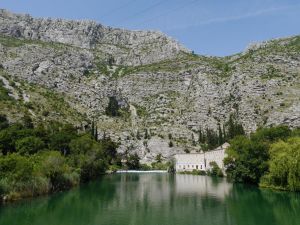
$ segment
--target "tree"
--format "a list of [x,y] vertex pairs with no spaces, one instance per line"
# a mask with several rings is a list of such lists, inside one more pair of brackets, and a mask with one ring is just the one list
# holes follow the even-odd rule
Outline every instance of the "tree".
[[129,157],[127,159],[127,164],[126,162],[128,169],[134,170],[132,169],[139,169],[140,167],[140,163],[139,161],[140,159],[137,153],[129,155]]
[[158,154],[157,155],[155,159],[157,163],[161,163],[162,161],[162,154],[160,153]]
[[148,129],[145,129],[145,132],[144,139],[149,139],[150,137],[150,135],[148,133]]
[[218,165],[215,161],[211,162],[210,161],[211,170],[209,171],[209,175],[217,177],[223,177],[224,175],[222,171]]
[[115,61],[114,57],[110,56],[108,60],[108,63],[111,68],[112,66],[115,62]]
[[24,125],[25,129],[26,128],[32,129],[34,127],[33,122],[31,118],[28,114],[25,114],[23,118],[22,118]]
[[8,128],[9,124],[9,123],[5,115],[0,114],[0,130],[7,128]]
[[218,144],[221,145],[224,143],[224,138],[221,126],[220,125],[219,123],[218,125]]
[[0,150],[1,150],[3,155],[5,155],[10,152],[14,152],[15,150],[15,141],[19,139],[28,136],[32,136],[33,131],[32,130],[24,129],[24,126],[21,124],[14,124],[9,127],[5,129],[0,131]]
[[231,140],[231,145],[227,150],[228,155],[224,160],[224,164],[226,168],[226,172],[228,177],[229,178],[236,182],[243,182],[247,183],[258,184],[261,177],[267,172],[268,168],[268,164],[267,162],[269,158],[268,149],[268,145],[263,142],[256,142],[244,136],[238,136]]
[[102,150],[102,149],[99,143],[94,140],[91,135],[87,134],[86,134],[82,136],[71,140],[70,145],[69,143],[70,150],[70,154],[75,155],[83,154],[84,155],[93,150]]
[[227,136],[226,136],[228,140],[229,140],[235,137],[236,136],[241,135],[245,135],[245,132],[242,125],[237,122],[236,121],[236,116],[234,114],[230,114],[230,116],[228,122],[226,123],[227,131]]
[[118,145],[109,138],[106,139],[102,141],[101,142],[101,143],[103,149],[104,155],[109,163],[111,164],[114,158],[115,159],[117,155],[117,149]]
[[45,144],[44,143],[40,138],[32,136],[30,136],[17,140],[16,143],[16,151],[22,155],[26,155],[29,154],[29,155],[37,153],[37,152],[42,150],[45,148]]
[[114,97],[109,97],[109,103],[105,110],[106,115],[113,117],[121,116],[120,115],[120,111],[119,113],[120,106],[119,108],[118,102],[116,98],[117,97],[112,96]]
[[218,139],[218,135],[217,134],[214,130],[207,128],[206,131],[207,141],[208,149],[212,150],[213,149],[217,147],[219,143]]
[[72,134],[62,131],[59,132],[54,134],[50,136],[50,149],[56,150],[60,151],[63,155],[67,155],[68,154],[70,149],[69,146],[69,145],[71,141],[74,137]]
[[293,137],[285,141],[280,140],[275,143],[271,145],[270,152],[270,158],[271,158],[269,163],[270,167],[269,169],[269,173],[262,177],[261,181],[261,185],[265,186],[294,191],[300,191],[300,157],[300,137]]

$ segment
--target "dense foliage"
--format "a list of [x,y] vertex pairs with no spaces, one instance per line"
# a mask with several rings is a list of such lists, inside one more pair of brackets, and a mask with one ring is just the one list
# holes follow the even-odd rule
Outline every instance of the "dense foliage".
[[263,186],[268,186],[277,187],[282,189],[295,190],[300,190],[300,186],[299,182],[300,178],[300,147],[299,149],[300,141],[298,130],[291,131],[288,127],[282,126],[259,129],[249,137],[243,136],[237,136],[231,140],[231,145],[227,151],[228,157],[225,158],[224,163],[226,167],[227,176],[234,181],[238,182],[242,182],[255,184],[259,184]]
[[300,191],[300,137],[293,137],[285,141],[279,141],[271,145],[270,152],[269,172],[261,179],[261,186],[270,187],[281,189],[285,189],[293,191]]
[[218,126],[218,130],[216,131],[212,129],[207,128],[203,131],[200,127],[199,133],[199,137],[198,139],[201,146],[204,151],[215,149],[217,147],[223,144],[231,139],[236,136],[245,134],[242,124],[238,123],[237,120],[237,115],[235,114],[231,114],[228,120],[224,125],[222,128],[220,124]]
[[4,115],[0,117],[0,198],[14,199],[64,190],[69,188],[82,182],[86,182],[99,176],[105,172],[112,164],[120,162],[117,158],[116,144],[108,138],[98,141],[88,132],[79,131],[70,125],[65,125],[54,122],[51,124],[42,124],[34,126],[28,117],[23,119],[23,123],[9,124]]

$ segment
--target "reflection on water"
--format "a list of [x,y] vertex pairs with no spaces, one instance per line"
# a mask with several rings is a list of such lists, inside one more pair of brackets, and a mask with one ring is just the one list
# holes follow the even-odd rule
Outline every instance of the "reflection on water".
[[158,174],[118,174],[105,176],[100,180],[65,193],[61,193],[50,197],[45,197],[34,200],[28,200],[0,207],[0,225],[82,225],[113,225],[123,225],[127,224],[134,225],[152,224],[157,225],[177,225],[186,224],[225,225],[229,224],[238,225],[254,224],[261,225],[270,224],[274,225],[281,224],[288,225],[299,224],[300,217],[297,213],[300,209],[300,198],[299,194],[283,193],[277,193],[270,191],[262,191],[254,187],[230,184],[223,179],[214,179],[202,176]]
[[194,176],[180,175],[180,174],[176,176],[176,185],[175,183],[176,190],[176,194],[180,195],[181,194],[195,194],[204,196],[208,195],[219,199],[224,199],[229,193],[232,189],[232,184],[228,183],[225,179],[211,178],[209,178],[205,176]]

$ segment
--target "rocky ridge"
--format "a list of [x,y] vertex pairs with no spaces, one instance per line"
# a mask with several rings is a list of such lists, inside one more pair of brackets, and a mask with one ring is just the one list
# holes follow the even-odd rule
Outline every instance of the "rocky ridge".
[[[0,62],[2,69],[11,80],[17,80],[48,89],[62,95],[73,110],[97,121],[100,134],[107,134],[120,143],[119,152],[137,151],[144,162],[150,162],[160,153],[166,158],[185,150],[199,151],[198,138],[198,130],[208,128],[217,130],[219,125],[223,126],[231,114],[235,114],[240,122],[248,133],[262,126],[285,124],[294,128],[300,126],[300,36],[273,40],[250,46],[245,52],[226,58],[198,56],[191,53],[175,41],[160,33],[144,31],[129,31],[106,27],[90,21],[70,21],[58,19],[35,19],[27,15],[18,15],[2,10],[0,14]],[[104,112],[112,95],[117,98],[124,111],[121,117],[107,117]]]

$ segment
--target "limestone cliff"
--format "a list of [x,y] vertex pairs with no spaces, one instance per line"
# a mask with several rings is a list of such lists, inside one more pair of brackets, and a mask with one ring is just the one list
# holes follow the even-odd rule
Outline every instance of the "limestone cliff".
[[[46,88],[63,96],[73,110],[96,120],[101,134],[106,133],[121,143],[119,151],[137,151],[145,162],[151,161],[160,152],[167,158],[177,152],[182,152],[186,149],[199,150],[197,143],[199,129],[208,127],[216,130],[226,122],[231,114],[235,114],[248,133],[262,126],[269,126],[279,124],[285,124],[291,127],[300,127],[300,36],[268,41],[264,43],[250,46],[245,52],[230,57],[220,58],[194,55],[175,41],[158,32],[142,31],[130,31],[106,27],[90,21],[70,21],[58,19],[35,19],[27,15],[18,15],[2,10],[0,14],[0,66],[10,79],[24,82]],[[113,95],[123,108],[121,117],[107,117],[104,112],[109,100]],[[170,145],[170,140],[174,145]]]

